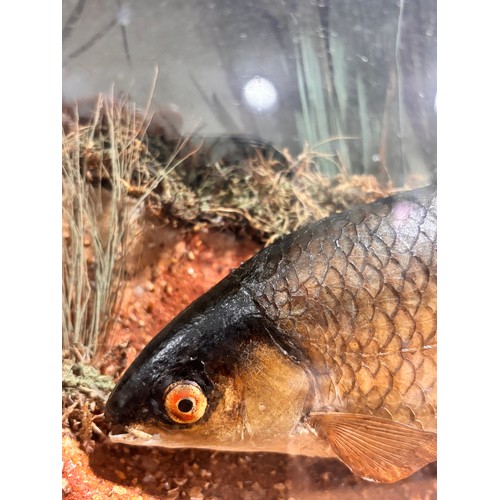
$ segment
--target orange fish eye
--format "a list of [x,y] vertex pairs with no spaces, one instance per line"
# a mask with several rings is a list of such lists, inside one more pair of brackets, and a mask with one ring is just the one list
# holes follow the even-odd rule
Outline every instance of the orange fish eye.
[[185,424],[193,423],[197,421],[204,415],[207,405],[207,399],[203,392],[197,383],[190,381],[177,381],[166,388],[164,395],[164,407],[168,417],[176,423]]

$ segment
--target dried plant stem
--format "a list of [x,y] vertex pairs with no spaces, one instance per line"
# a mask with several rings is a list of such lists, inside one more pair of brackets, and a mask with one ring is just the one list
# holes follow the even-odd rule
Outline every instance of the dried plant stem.
[[[106,345],[122,301],[125,284],[126,259],[131,247],[143,230],[146,201],[171,172],[190,156],[197,152],[197,147],[183,154],[189,136],[180,141],[165,165],[157,164],[146,147],[145,135],[148,124],[148,111],[138,112],[135,106],[126,99],[116,100],[98,96],[94,118],[89,126],[77,126],[72,132],[63,135],[63,349],[78,348],[85,359],[95,359]],[[147,169],[144,164],[153,165],[157,174],[149,177],[145,184],[138,185],[133,176]]]

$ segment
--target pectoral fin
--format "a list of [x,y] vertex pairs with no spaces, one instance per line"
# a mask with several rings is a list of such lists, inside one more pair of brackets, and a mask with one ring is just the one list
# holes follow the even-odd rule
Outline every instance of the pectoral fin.
[[364,478],[379,482],[391,483],[407,477],[429,463],[437,460],[437,437],[435,433],[416,430],[406,425],[381,418],[367,415],[342,413],[312,413],[308,420],[323,438],[327,439],[333,449],[341,460],[356,474]]

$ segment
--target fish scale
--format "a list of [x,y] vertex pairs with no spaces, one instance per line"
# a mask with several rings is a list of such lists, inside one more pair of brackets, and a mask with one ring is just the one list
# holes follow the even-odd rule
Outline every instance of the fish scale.
[[358,476],[380,482],[393,482],[408,476],[437,458],[436,413],[436,188],[432,186],[389,197],[312,223],[280,239],[254,256],[174,318],[145,348],[121,378],[107,402],[106,415],[116,424],[125,425],[128,433],[109,436],[116,442],[172,447],[193,447],[246,451],[266,451],[339,458]]
[[[256,300],[264,312],[307,358],[312,360],[312,370],[331,371],[323,392],[315,396],[327,409],[385,417],[389,413],[393,419],[430,432],[436,430],[436,361],[437,351],[436,328],[436,212],[435,189],[430,188],[423,192],[423,196],[407,199],[396,196],[390,201],[370,204],[347,213],[332,223],[327,219],[299,231],[271,251],[266,266],[276,267],[277,272],[258,284],[246,285],[255,290]],[[330,391],[330,380],[336,388]]]

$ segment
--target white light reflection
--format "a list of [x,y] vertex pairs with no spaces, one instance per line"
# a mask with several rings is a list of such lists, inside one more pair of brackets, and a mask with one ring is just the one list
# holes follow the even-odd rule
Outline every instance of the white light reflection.
[[247,82],[243,88],[243,96],[245,101],[252,110],[258,113],[273,111],[276,108],[278,99],[278,94],[276,89],[272,82],[260,76],[256,76]]

